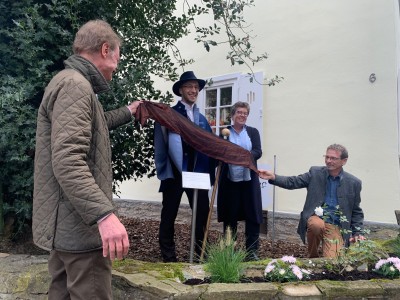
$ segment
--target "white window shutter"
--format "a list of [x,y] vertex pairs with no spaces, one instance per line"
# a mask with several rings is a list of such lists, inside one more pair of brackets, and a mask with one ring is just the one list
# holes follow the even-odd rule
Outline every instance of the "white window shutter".
[[238,97],[237,101],[246,102],[250,104],[250,113],[247,120],[246,124],[253,127],[258,128],[262,142],[263,132],[263,124],[262,120],[263,112],[263,85],[264,79],[263,72],[258,72],[254,74],[255,79],[251,80],[251,76],[247,74],[244,74],[239,77],[238,92]]
[[197,106],[202,114],[206,113],[205,112],[204,108],[205,104],[205,94],[204,90],[205,92],[204,88],[203,90],[199,92],[198,97],[196,103]]

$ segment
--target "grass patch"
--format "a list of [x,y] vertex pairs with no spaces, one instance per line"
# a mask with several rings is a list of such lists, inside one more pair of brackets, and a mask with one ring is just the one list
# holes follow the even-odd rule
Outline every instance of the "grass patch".
[[400,233],[396,238],[388,240],[383,243],[383,245],[387,251],[395,256],[400,257]]
[[228,228],[224,237],[223,237],[215,244],[209,245],[207,251],[207,258],[205,268],[210,274],[210,280],[214,283],[238,283],[243,274],[244,268],[243,262],[246,256],[246,251],[236,248],[236,242],[229,228]]

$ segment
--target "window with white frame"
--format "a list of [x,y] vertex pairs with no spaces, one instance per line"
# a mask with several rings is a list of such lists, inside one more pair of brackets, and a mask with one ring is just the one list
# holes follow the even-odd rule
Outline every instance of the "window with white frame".
[[263,86],[259,83],[263,81],[263,72],[254,73],[255,80],[251,78],[248,74],[236,73],[208,78],[206,85],[199,95],[197,103],[201,111],[205,115],[215,134],[219,135],[222,129],[231,124],[231,120],[230,115],[231,107],[235,102],[240,101],[246,102],[250,104],[250,113],[246,124],[250,126],[255,127],[259,130],[262,139],[262,118],[263,96]]
[[222,87],[209,88],[205,90],[205,115],[208,121],[211,126],[214,133],[219,134],[221,129],[231,124],[230,117],[230,111],[232,104],[232,86],[226,86]]

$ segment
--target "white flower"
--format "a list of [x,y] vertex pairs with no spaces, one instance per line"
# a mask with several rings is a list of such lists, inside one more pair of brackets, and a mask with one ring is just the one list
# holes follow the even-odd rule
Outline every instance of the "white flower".
[[280,276],[281,275],[285,274],[285,270],[284,269],[280,269],[279,272]]
[[302,273],[309,275],[311,275],[311,271],[310,271],[306,269],[301,269]]
[[324,212],[323,208],[320,206],[318,207],[316,207],[314,211],[316,215],[322,217]]

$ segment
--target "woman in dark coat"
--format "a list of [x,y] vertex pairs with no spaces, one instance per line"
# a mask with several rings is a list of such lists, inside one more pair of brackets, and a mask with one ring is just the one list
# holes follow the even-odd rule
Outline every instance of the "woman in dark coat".
[[[223,222],[224,232],[230,227],[234,236],[236,235],[238,221],[245,220],[246,249],[248,260],[258,260],[257,253],[259,241],[260,225],[262,222],[262,207],[261,190],[258,175],[253,171],[244,167],[234,165],[224,164],[222,168],[218,191],[217,205],[218,217],[218,222]],[[255,163],[262,155],[261,143],[259,133],[257,129],[246,125],[247,117],[250,111],[250,107],[248,103],[244,102],[237,102],[232,106],[231,115],[233,125],[228,127],[230,132],[229,139],[232,142],[248,150],[252,153]]]

